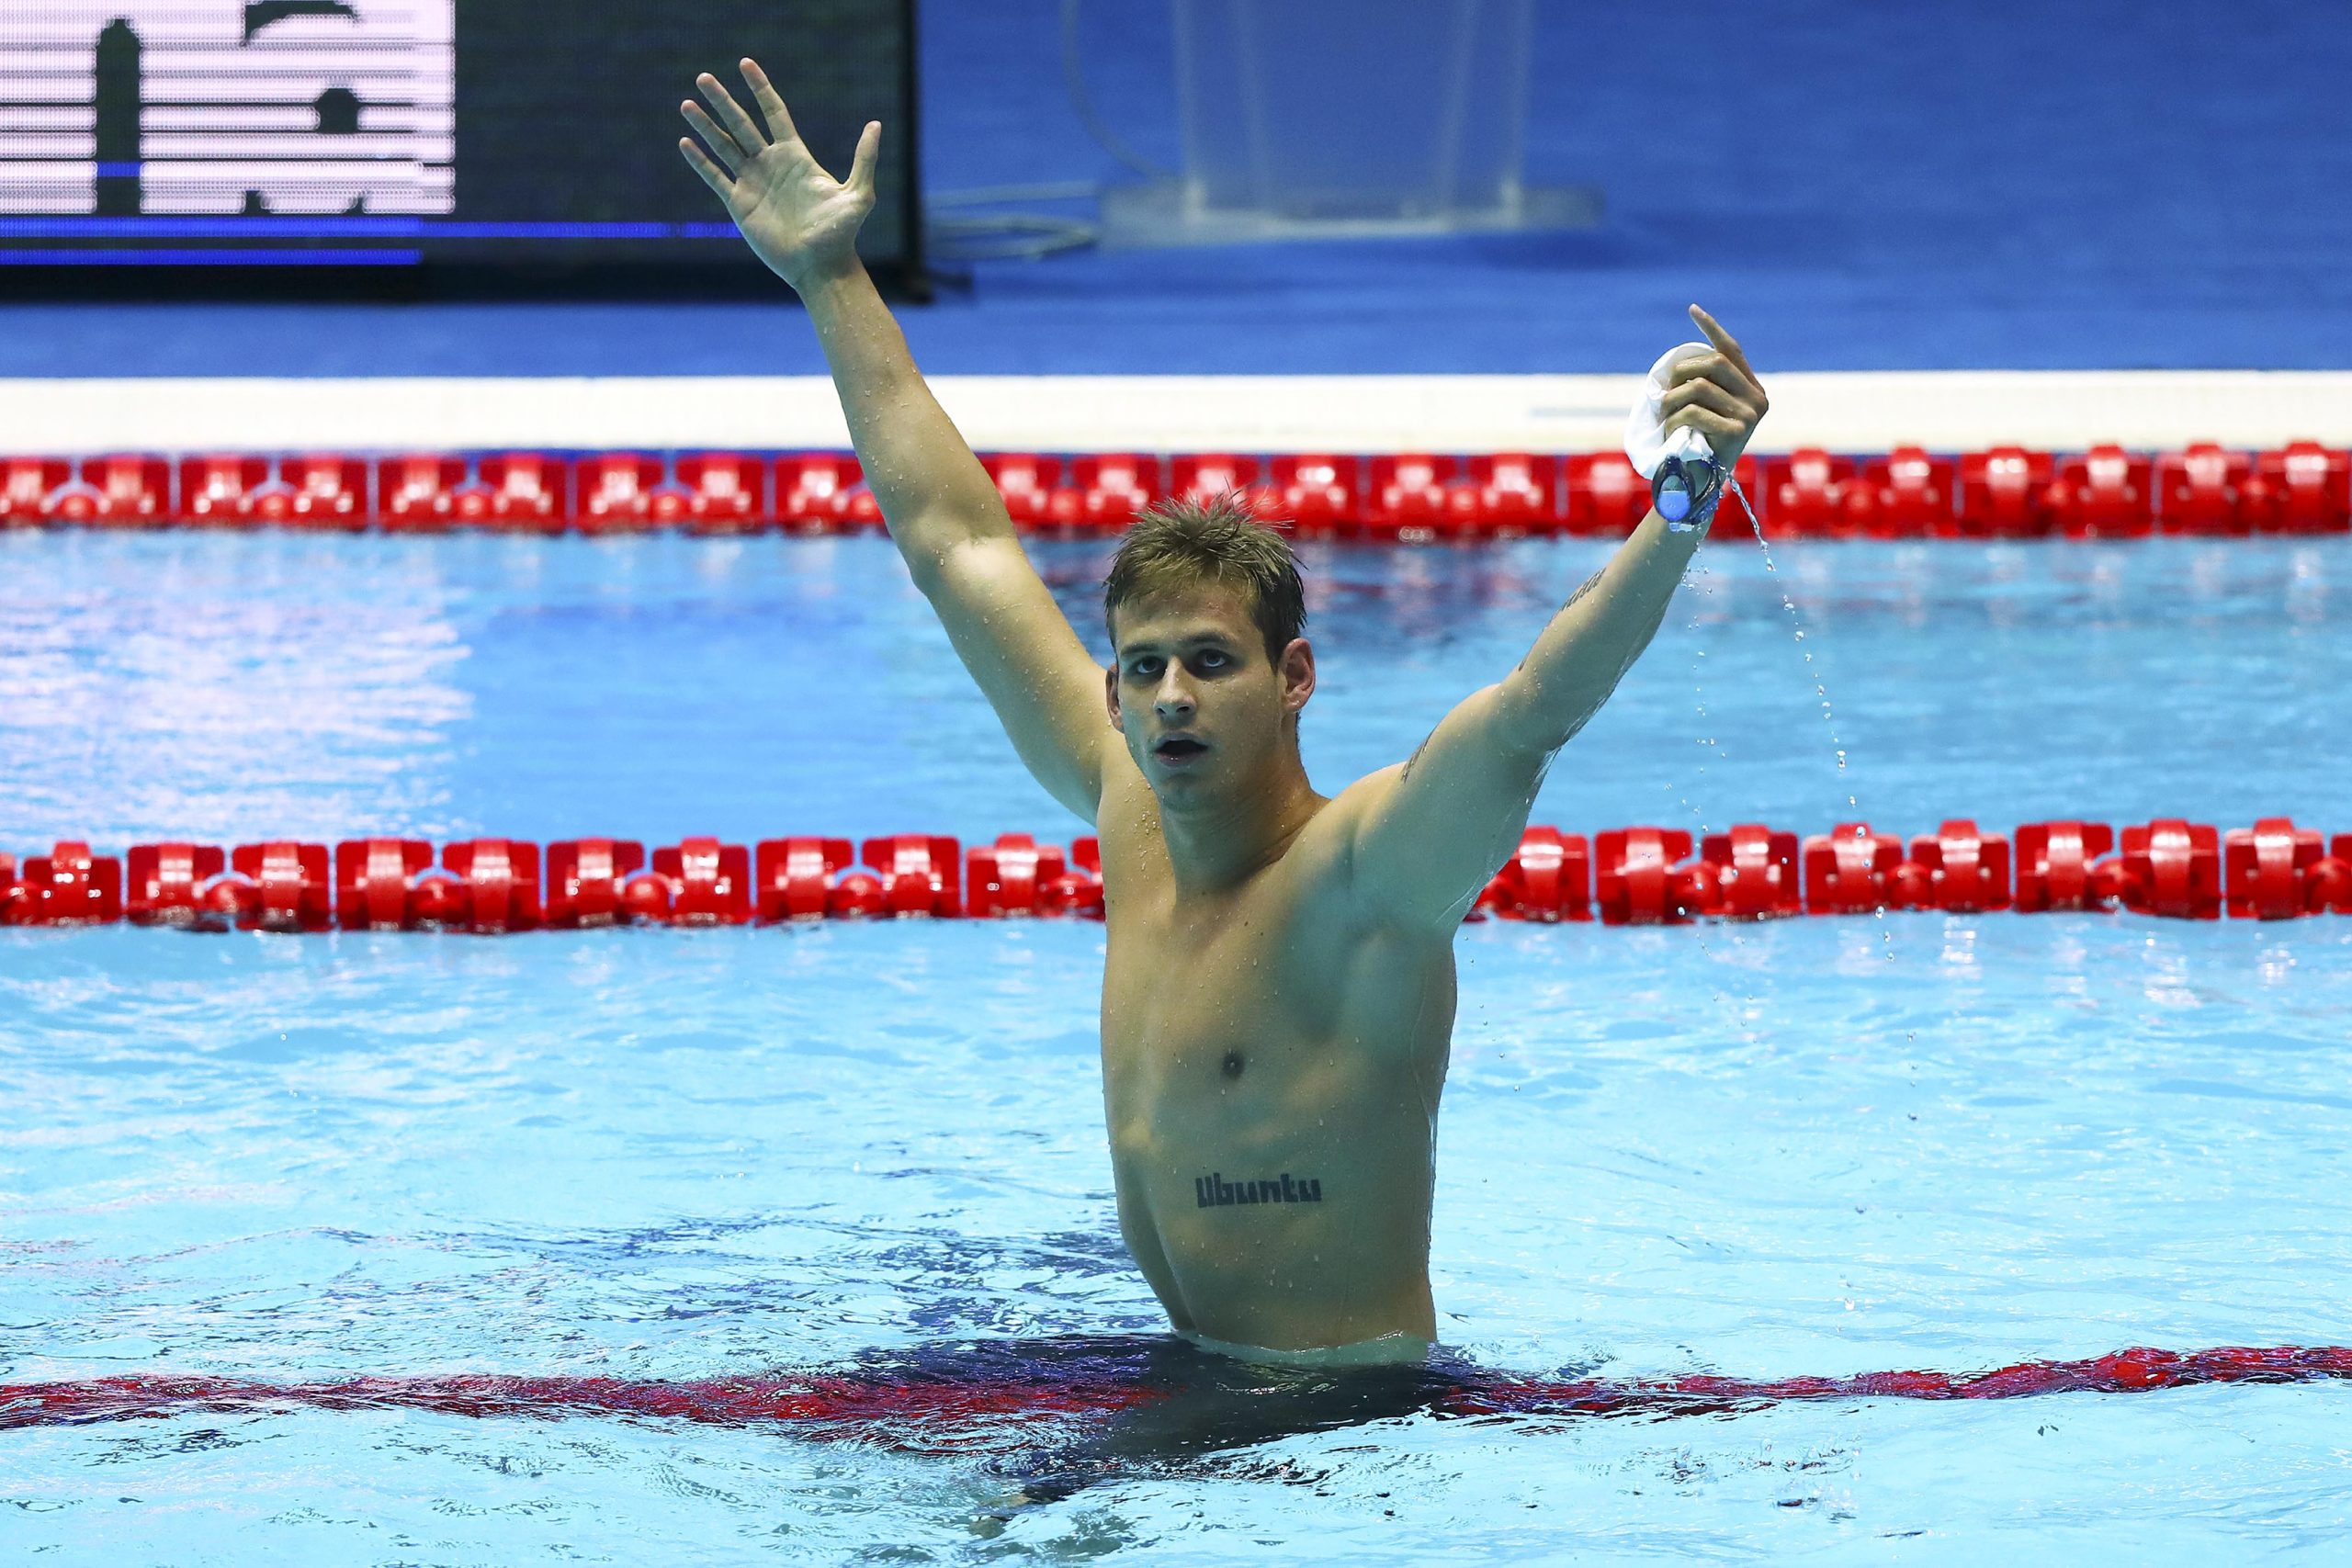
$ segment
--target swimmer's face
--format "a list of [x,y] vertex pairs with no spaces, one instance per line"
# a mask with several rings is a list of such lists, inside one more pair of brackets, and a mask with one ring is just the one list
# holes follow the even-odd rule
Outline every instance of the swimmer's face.
[[1209,581],[1155,592],[1121,606],[1114,626],[1115,662],[1106,681],[1110,717],[1148,783],[1163,800],[1203,798],[1245,784],[1295,743],[1292,721],[1314,691],[1313,654],[1305,638],[1293,640],[1279,660],[1270,660],[1246,591]]

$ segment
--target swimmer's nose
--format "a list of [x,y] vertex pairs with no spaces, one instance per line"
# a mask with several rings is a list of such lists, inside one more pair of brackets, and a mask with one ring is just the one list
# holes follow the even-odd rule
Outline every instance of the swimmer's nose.
[[1155,711],[1163,717],[1172,719],[1189,716],[1195,711],[1196,705],[1188,689],[1179,684],[1175,672],[1171,670],[1155,694],[1154,702]]

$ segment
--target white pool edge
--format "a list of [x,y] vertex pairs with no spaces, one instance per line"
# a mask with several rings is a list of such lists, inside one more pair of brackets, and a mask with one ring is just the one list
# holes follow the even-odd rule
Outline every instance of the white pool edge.
[[[107,451],[495,449],[845,448],[848,434],[825,377],[729,378],[0,379],[0,452],[26,455]],[[982,450],[1329,452],[1614,450],[1639,377],[1635,376],[941,376],[931,382],[968,441]],[[2006,445],[2069,451],[2109,441],[2139,450],[2176,448],[2199,440],[2258,449],[2301,438],[2352,446],[2352,371],[1958,371],[1952,372],[1793,372],[1769,376],[1773,407],[1754,447],[1762,453],[1808,446],[1871,453],[1906,443],[1950,452]]]

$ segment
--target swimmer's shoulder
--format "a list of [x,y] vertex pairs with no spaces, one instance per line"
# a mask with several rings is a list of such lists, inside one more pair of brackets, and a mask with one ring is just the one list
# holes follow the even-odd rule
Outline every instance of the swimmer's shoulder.
[[[1384,786],[1373,774],[1326,800],[1295,836],[1271,874],[1283,885],[1282,902],[1287,906],[1302,934],[1318,932],[1329,940],[1350,944],[1385,931],[1390,923],[1379,910],[1365,908],[1359,897],[1354,857],[1363,814]],[[1336,956],[1335,951],[1309,942],[1301,953],[1320,953],[1327,958]]]
[[1409,761],[1386,765],[1361,777],[1330,799],[1310,827],[1315,840],[1310,862],[1321,885],[1317,902],[1360,936],[1378,935],[1405,941],[1411,946],[1450,949],[1455,930],[1452,926],[1439,927],[1383,902],[1370,891],[1379,881],[1361,874],[1365,829],[1391,801],[1412,764]]

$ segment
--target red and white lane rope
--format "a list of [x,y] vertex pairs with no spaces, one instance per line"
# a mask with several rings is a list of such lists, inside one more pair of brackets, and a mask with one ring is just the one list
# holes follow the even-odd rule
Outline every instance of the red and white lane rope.
[[[434,451],[382,455],[315,452],[0,457],[0,526],[254,527],[435,532],[464,527],[540,534],[876,532],[883,521],[856,458],[840,452]],[[2158,453],[2102,445],[2072,454],[2010,446],[1949,454],[1905,445],[1872,456],[1809,447],[1742,459],[1737,479],[1775,537],[1986,538],[2346,534],[2352,529],[2352,453],[2312,440],[2254,452],[2205,442]],[[1306,536],[1377,542],[1466,540],[1533,535],[1623,536],[1650,509],[1650,487],[1621,452],[1129,453],[997,453],[982,457],[1013,522],[1026,531],[1113,536],[1155,499],[1239,491],[1260,513]]]
[[[424,840],[271,840],[226,847],[179,842],[137,844],[119,858],[71,840],[19,863],[0,852],[0,924],[51,927],[128,922],[216,931],[431,930],[486,933],[621,925],[737,925],[857,918],[1102,917],[1103,897],[1098,841],[1081,837],[1066,849],[1016,832],[968,849],[946,835],[898,834],[864,840],[793,836],[746,845],[697,837],[650,851],[636,840],[480,839],[436,847]],[[1477,902],[1471,918],[1642,925],[1920,909],[1951,912],[2115,910],[2164,918],[2282,919],[2352,911],[2352,832],[2332,838],[2278,817],[2227,830],[2178,818],[2120,827],[2073,820],[2024,824],[2006,837],[1959,818],[1906,840],[1853,822],[1811,837],[1748,823],[1697,840],[1686,830],[1638,826],[1581,836],[1533,826]]]

